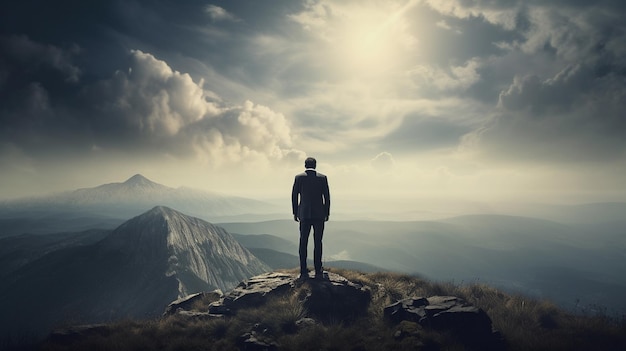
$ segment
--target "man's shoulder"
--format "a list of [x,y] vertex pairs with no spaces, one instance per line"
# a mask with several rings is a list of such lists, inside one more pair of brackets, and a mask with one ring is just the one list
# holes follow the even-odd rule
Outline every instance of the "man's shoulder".
[[[307,171],[300,173],[295,176],[296,180],[298,178],[303,178],[308,177],[310,176],[309,172],[305,172]],[[319,178],[326,178],[326,175],[323,174],[319,172],[315,171],[316,172],[312,175]]]

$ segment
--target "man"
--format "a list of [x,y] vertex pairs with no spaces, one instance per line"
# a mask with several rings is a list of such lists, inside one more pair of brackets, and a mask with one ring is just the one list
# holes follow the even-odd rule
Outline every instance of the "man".
[[322,240],[324,228],[324,222],[329,220],[330,198],[328,182],[326,176],[320,173],[316,172],[316,160],[309,156],[305,161],[305,172],[297,175],[296,174],[292,192],[292,205],[294,220],[300,223],[300,239],[299,246],[300,268],[301,278],[308,277],[307,260],[307,251],[308,243],[311,227],[313,227],[314,235],[314,256],[315,278],[319,279],[323,277],[322,264]]

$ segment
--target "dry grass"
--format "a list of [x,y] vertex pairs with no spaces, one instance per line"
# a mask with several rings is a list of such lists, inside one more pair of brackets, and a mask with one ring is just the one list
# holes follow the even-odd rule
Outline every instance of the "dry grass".
[[191,307],[192,310],[200,311],[204,311],[208,310],[209,306],[211,303],[219,300],[218,294],[216,293],[208,293],[210,294],[205,294],[202,298],[195,301],[193,303]]
[[[398,325],[390,325],[382,317],[384,307],[400,299],[416,296],[451,295],[458,296],[485,310],[492,320],[495,328],[499,330],[507,341],[509,350],[626,350],[626,321],[612,319],[602,316],[582,316],[569,314],[547,301],[534,300],[523,296],[506,294],[488,286],[478,284],[462,285],[434,283],[410,276],[392,273],[378,273],[368,274],[352,271],[332,269],[337,273],[352,281],[367,285],[372,290],[372,299],[367,315],[353,322],[337,321],[324,324],[320,323],[306,327],[297,327],[296,322],[307,315],[300,302],[301,298],[297,293],[280,298],[270,299],[262,306],[240,311],[234,316],[228,318],[202,321],[173,316],[151,321],[124,321],[111,325],[106,333],[79,338],[68,344],[48,342],[40,347],[45,350],[238,350],[238,337],[253,329],[257,331],[259,338],[277,342],[282,350],[464,350],[463,346],[455,342],[453,335],[426,330],[414,323],[404,321]],[[201,310],[206,310],[209,300],[196,305]]]

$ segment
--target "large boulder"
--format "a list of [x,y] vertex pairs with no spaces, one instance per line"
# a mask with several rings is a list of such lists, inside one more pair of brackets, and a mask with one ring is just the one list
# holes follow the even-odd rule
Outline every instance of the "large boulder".
[[483,310],[468,303],[459,297],[451,296],[433,296],[428,298],[420,297],[408,298],[397,302],[384,308],[384,316],[393,323],[398,323],[402,321],[412,321],[422,326],[442,331],[450,331],[471,349],[490,350],[499,350],[505,348],[500,333],[493,330],[491,319]]

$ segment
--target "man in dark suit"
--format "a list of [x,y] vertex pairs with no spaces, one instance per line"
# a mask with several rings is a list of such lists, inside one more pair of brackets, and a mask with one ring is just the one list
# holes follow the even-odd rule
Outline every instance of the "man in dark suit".
[[311,227],[313,227],[314,233],[314,257],[315,277],[319,279],[323,277],[322,264],[322,240],[324,228],[324,222],[329,220],[330,202],[330,198],[328,182],[326,176],[320,173],[316,172],[316,160],[309,156],[305,161],[305,172],[297,175],[296,174],[292,192],[292,205],[294,220],[300,223],[300,237],[299,248],[300,266],[301,278],[308,277],[307,260],[307,251],[308,243]]

